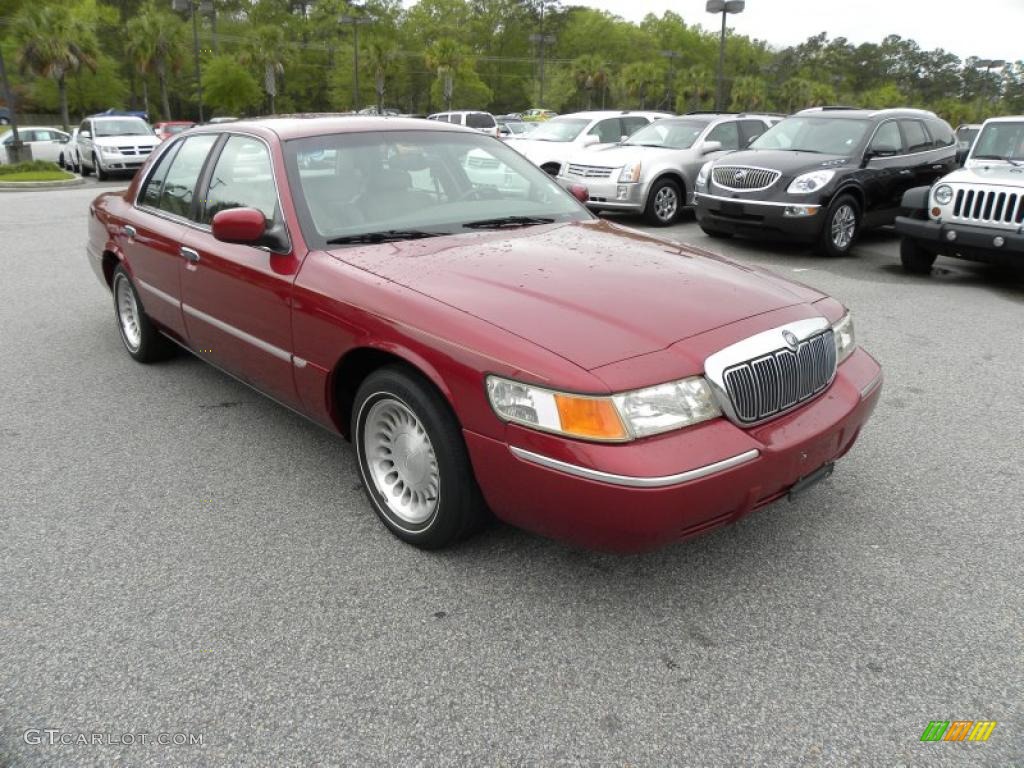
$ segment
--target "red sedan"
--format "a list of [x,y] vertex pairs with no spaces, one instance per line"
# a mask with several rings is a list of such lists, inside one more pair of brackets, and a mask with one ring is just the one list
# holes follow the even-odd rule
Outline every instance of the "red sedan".
[[600,220],[527,160],[495,139],[444,123],[391,118],[279,118],[198,128],[163,143],[125,192],[104,193],[90,206],[89,261],[112,295],[117,323],[127,353],[140,362],[154,362],[182,346],[281,403],[350,438],[372,509],[397,537],[426,549],[447,545],[481,526],[489,514],[544,535],[608,550],[641,550],[713,529],[827,476],[854,442],[878,401],[883,374],[874,359],[856,344],[850,315],[840,303],[806,286]]

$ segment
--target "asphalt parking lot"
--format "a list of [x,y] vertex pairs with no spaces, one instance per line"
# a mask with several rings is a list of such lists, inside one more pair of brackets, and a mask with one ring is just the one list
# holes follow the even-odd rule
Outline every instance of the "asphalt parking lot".
[[[454,550],[428,554],[399,543],[377,522],[361,492],[350,446],[189,356],[147,368],[122,351],[109,300],[85,261],[86,209],[98,183],[83,188],[1,195],[0,366],[0,766],[297,766],[301,765],[646,766],[1024,766],[1024,384],[1024,277],[941,258],[931,279],[903,275],[892,234],[869,234],[850,258],[823,261],[802,248],[706,239],[690,218],[662,234],[775,270],[833,294],[853,309],[859,340],[883,363],[888,381],[874,420],[831,478],[793,503],[781,502],[725,530],[648,555],[623,557],[574,550],[506,527],[495,527]],[[920,743],[930,720],[997,720],[987,743]],[[49,744],[44,729],[63,735],[101,734],[102,744]],[[152,744],[160,733],[202,738],[195,746]]]

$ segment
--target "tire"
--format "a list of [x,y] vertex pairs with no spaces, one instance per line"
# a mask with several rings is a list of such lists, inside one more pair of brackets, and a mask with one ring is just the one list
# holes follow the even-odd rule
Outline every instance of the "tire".
[[91,169],[86,165],[84,161],[80,155],[78,155],[77,165],[79,169],[79,172],[82,177],[86,177],[90,175]]
[[121,265],[115,267],[112,282],[115,316],[121,338],[127,352],[136,361],[142,363],[150,363],[165,359],[173,355],[175,351],[174,345],[157,330],[146,314],[128,273]]
[[820,255],[831,257],[841,257],[847,255],[856,241],[861,222],[861,209],[857,201],[852,195],[842,194],[834,198],[827,211],[824,224],[818,240],[816,249]]
[[900,249],[900,255],[902,266],[906,272],[917,275],[929,275],[937,256],[923,248],[912,239],[906,237],[901,240]]
[[722,230],[718,230],[701,224],[700,226],[703,232],[709,237],[717,239],[727,239],[733,237],[733,234]]
[[352,410],[353,440],[363,486],[378,517],[395,536],[421,549],[438,549],[452,544],[479,529],[487,517],[482,496],[476,483],[458,422],[443,397],[426,381],[403,367],[389,366],[370,373],[357,391]]
[[97,179],[99,181],[105,181],[109,179],[110,175],[102,167],[95,153],[93,156],[93,166],[95,170]]
[[678,183],[671,179],[666,178],[656,181],[648,193],[644,214],[648,222],[656,226],[669,226],[677,220],[684,205],[683,193]]

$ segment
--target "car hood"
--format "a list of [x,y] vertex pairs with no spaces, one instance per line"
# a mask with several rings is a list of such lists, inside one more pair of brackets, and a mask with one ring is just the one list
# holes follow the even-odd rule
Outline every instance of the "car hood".
[[536,226],[514,231],[478,233],[332,250],[333,257],[428,296],[528,340],[588,370],[667,347],[690,336],[766,312],[823,298],[818,291],[686,246],[672,243],[604,221]]
[[971,161],[971,166],[952,172],[941,180],[946,183],[965,183],[1003,185],[1024,186],[1024,167],[999,162],[991,163],[987,161]]
[[781,171],[784,176],[791,176],[815,170],[833,168],[844,166],[852,162],[850,156],[815,153],[802,151],[780,150],[742,150],[730,153],[717,161],[715,165],[748,166]]

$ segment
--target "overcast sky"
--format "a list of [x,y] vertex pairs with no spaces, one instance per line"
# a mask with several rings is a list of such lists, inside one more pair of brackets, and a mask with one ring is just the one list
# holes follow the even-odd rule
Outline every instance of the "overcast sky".
[[[781,47],[797,43],[825,30],[830,38],[842,35],[854,43],[877,42],[890,33],[913,39],[924,49],[944,48],[964,58],[969,56],[1013,60],[1024,59],[1024,0],[867,0],[746,0],[746,11],[730,18],[730,25],[739,33],[765,40],[774,46]],[[704,11],[706,0],[563,0],[563,5],[583,5],[609,11],[630,21],[639,21],[649,12],[660,16],[666,9],[679,13],[688,24],[699,23],[708,28],[717,28],[716,20]]]

